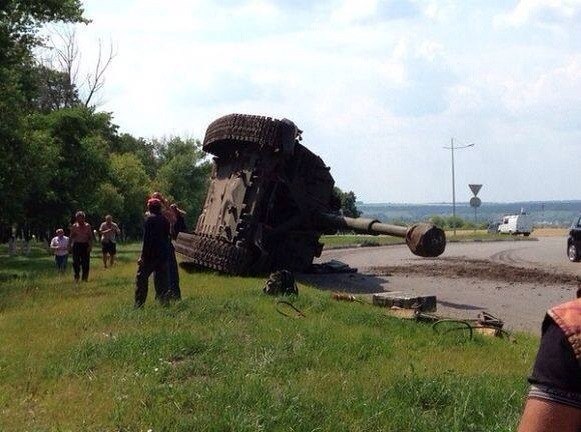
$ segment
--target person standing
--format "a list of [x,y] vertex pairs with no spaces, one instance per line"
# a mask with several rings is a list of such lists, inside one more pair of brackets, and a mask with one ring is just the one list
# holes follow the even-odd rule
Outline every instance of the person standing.
[[[169,269],[169,295],[171,300],[181,300],[181,294],[179,274],[177,261],[175,253],[175,249],[171,240],[169,243],[170,248],[168,261]],[[170,222],[170,228],[172,241],[176,239],[179,232],[185,232],[186,230],[184,217],[185,211],[181,210],[176,204],[171,204],[169,210],[163,213]]]
[[106,215],[105,220],[100,226],[99,233],[100,231],[101,239],[102,251],[104,268],[107,268],[107,262],[109,259],[109,266],[112,267],[114,263],[116,252],[116,237],[120,234],[120,230],[117,224],[113,222],[111,215]]
[[[181,300],[181,293],[178,266],[175,252],[176,251],[170,238],[167,244],[168,244],[168,270],[167,268],[168,280],[169,298],[172,300]],[[151,199],[156,199],[160,201],[162,215],[166,218],[170,225],[170,235],[173,236],[174,230],[174,226],[177,220],[177,214],[186,214],[174,204],[170,205],[168,200],[159,192],[155,192],[151,195]]]
[[138,266],[136,278],[135,299],[134,308],[141,308],[145,303],[148,291],[148,280],[150,275],[154,272],[154,285],[156,293],[156,297],[162,305],[167,305],[169,301],[168,284],[168,260],[170,237],[170,225],[168,221],[162,214],[162,204],[160,200],[155,198],[150,198],[147,203],[148,215],[144,225],[144,229],[142,251],[138,261]]
[[65,236],[63,229],[60,228],[56,230],[56,236],[52,238],[50,245],[50,250],[54,253],[55,257],[55,261],[56,267],[59,273],[64,273],[66,269],[68,257],[69,241],[69,237]]
[[69,244],[72,244],[74,278],[75,282],[79,282],[79,277],[82,269],[82,280],[86,282],[88,280],[90,261],[90,253],[92,249],[93,235],[91,225],[85,221],[85,213],[82,211],[77,211],[75,215],[76,222],[71,226],[70,235],[70,240]]

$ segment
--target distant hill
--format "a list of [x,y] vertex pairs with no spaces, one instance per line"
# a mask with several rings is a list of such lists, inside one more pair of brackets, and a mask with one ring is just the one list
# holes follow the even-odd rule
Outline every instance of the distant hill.
[[[545,226],[567,227],[571,225],[572,221],[581,215],[581,200],[576,201],[540,201],[505,203],[483,202],[477,211],[477,222],[487,222],[498,221],[503,215],[519,213],[523,209],[530,215],[537,226]],[[358,202],[357,206],[363,217],[375,218],[387,222],[413,222],[425,220],[434,215],[447,216],[452,215],[452,203],[412,204],[377,203],[366,203]],[[456,203],[456,215],[464,219],[474,221],[474,209],[466,202]]]

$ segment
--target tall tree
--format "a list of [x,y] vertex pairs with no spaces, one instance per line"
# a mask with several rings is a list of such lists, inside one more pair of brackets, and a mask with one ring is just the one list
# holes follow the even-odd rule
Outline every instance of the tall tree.
[[116,127],[110,123],[110,115],[105,113],[97,113],[85,108],[70,108],[55,111],[45,114],[36,114],[29,117],[28,126],[32,134],[37,134],[51,150],[51,157],[46,159],[44,168],[49,171],[50,179],[43,190],[39,190],[34,194],[24,193],[24,217],[28,220],[40,219],[51,226],[66,224],[67,220],[74,211],[80,209],[90,210],[98,207],[96,190],[110,178],[110,139],[115,135]]
[[38,29],[46,23],[59,21],[74,22],[84,21],[80,0],[2,0],[0,4],[0,155],[0,200],[4,207],[0,217],[0,223],[9,223],[22,216],[23,207],[22,200],[28,181],[26,170],[27,161],[35,156],[35,145],[29,146],[24,137],[24,117],[28,113],[34,92],[33,80],[34,63],[32,49],[39,44]]

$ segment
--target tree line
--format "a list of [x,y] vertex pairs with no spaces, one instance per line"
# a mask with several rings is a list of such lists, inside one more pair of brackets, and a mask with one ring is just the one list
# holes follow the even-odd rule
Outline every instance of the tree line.
[[[158,139],[146,139],[121,132],[112,120],[112,113],[99,111],[95,102],[104,82],[105,73],[115,54],[112,46],[106,55],[100,44],[92,74],[79,81],[79,50],[72,25],[91,22],[85,17],[80,0],[5,0],[0,3],[0,155],[0,242],[6,242],[13,232],[27,240],[34,236],[40,239],[48,239],[59,226],[67,229],[76,210],[84,210],[90,223],[95,227],[107,213],[113,215],[126,237],[137,238],[141,233],[145,201],[153,191],[159,191],[187,212],[186,221],[189,229],[193,226],[202,207],[212,164],[202,151],[199,141],[193,138],[173,137]],[[355,194],[335,188],[335,192],[346,216],[359,217]],[[40,30],[54,23],[69,24],[49,37],[40,37]]]
[[[159,190],[187,211],[188,224],[193,224],[203,202],[210,166],[196,139],[177,137],[147,140],[124,133],[112,122],[112,113],[99,112],[93,98],[103,85],[103,74],[112,57],[98,58],[94,76],[87,76],[85,94],[81,94],[81,85],[74,79],[78,49],[71,34],[65,36],[63,48],[56,48],[55,42],[39,36],[39,29],[51,23],[88,23],[79,0],[46,1],[42,0],[8,0],[0,3],[0,154],[0,203],[0,234],[4,242],[14,229],[27,239],[34,235],[41,238],[51,235],[56,227],[67,227],[74,212],[82,208],[95,226],[105,214],[112,214],[120,223],[125,235],[135,237],[140,234],[146,197],[154,190]],[[56,61],[38,58],[39,49],[52,46]]]

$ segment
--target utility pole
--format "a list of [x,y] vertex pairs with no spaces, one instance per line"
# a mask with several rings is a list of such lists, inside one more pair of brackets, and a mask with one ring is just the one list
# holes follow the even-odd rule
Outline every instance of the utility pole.
[[455,224],[456,210],[455,183],[455,167],[454,154],[454,150],[467,148],[472,147],[476,144],[472,143],[467,145],[459,146],[454,147],[454,137],[451,138],[451,143],[450,147],[444,147],[442,148],[451,150],[452,175],[452,193],[453,215],[453,221],[454,225],[453,229],[454,237],[456,234],[456,226]]

